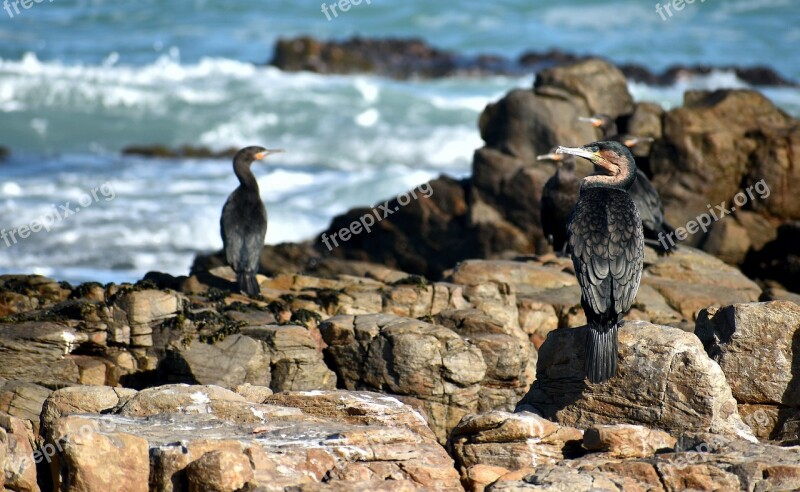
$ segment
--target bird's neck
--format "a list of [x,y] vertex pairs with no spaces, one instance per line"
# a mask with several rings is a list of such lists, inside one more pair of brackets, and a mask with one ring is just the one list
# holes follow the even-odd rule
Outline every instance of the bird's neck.
[[628,191],[633,182],[632,176],[630,175],[613,176],[601,174],[594,174],[586,177],[582,180],[581,189],[589,189],[598,188],[615,189],[623,191]]
[[243,188],[258,190],[258,184],[256,179],[254,175],[251,170],[250,165],[245,164],[235,163],[234,166],[234,172]]

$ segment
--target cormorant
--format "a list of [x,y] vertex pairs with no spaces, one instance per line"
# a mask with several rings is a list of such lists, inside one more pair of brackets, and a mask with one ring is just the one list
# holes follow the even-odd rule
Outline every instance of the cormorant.
[[228,263],[236,273],[238,286],[241,292],[249,296],[256,296],[260,294],[260,288],[256,279],[256,273],[267,230],[267,213],[259,193],[258,183],[251,170],[252,163],[256,160],[261,160],[273,153],[283,152],[283,149],[267,149],[257,146],[251,146],[239,150],[233,160],[233,169],[240,183],[239,187],[230,194],[223,208],[220,223],[225,255]]
[[599,383],[612,378],[617,371],[618,323],[631,307],[639,287],[643,267],[644,239],[640,215],[628,191],[635,180],[636,162],[628,149],[618,142],[601,141],[578,148],[559,147],[557,152],[570,154],[588,159],[594,164],[595,173],[583,179],[578,200],[568,226],[568,242],[576,275],[581,288],[581,303],[589,325],[585,348],[585,373],[591,383]]
[[[640,212],[644,228],[644,232],[649,244],[662,254],[671,253],[678,245],[659,240],[660,237],[669,236],[674,233],[674,228],[665,221],[664,214],[664,208],[657,190],[644,172],[636,168],[636,178],[629,192]],[[641,142],[645,138],[624,134],[619,134],[615,121],[609,116],[605,114],[597,114],[591,117],[579,117],[580,121],[587,122],[600,129],[603,134],[602,139],[606,141],[616,141],[622,143],[628,147],[633,147]]]
[[557,170],[544,186],[541,199],[540,216],[543,233],[555,252],[564,252],[567,240],[567,223],[578,198],[580,186],[580,180],[575,173],[575,158],[568,154],[558,154],[555,147],[550,153],[537,156],[538,161],[548,160],[556,162]]

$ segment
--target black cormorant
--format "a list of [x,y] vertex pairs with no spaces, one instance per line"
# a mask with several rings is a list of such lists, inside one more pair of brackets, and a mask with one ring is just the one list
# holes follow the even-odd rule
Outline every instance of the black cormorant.
[[[629,192],[640,212],[643,224],[645,237],[649,240],[648,244],[655,248],[659,253],[671,253],[678,245],[665,241],[658,241],[663,237],[668,237],[674,233],[674,228],[667,223],[664,217],[664,208],[657,190],[644,172],[636,168],[636,178]],[[605,114],[597,114],[591,117],[579,117],[580,121],[587,122],[600,129],[603,134],[601,138],[605,141],[616,141],[622,143],[628,147],[633,147],[641,143],[644,138],[625,134],[619,134],[615,121],[609,116]]]
[[580,186],[580,180],[575,173],[575,158],[568,154],[558,154],[554,148],[551,153],[537,156],[538,161],[548,160],[556,162],[557,168],[555,173],[546,183],[543,189],[540,210],[541,225],[546,239],[556,253],[564,253],[567,239],[567,223],[578,198]]
[[283,148],[272,150],[257,146],[251,146],[239,150],[233,160],[233,169],[240,183],[239,187],[230,194],[223,208],[220,222],[225,254],[228,263],[236,273],[238,286],[241,292],[251,296],[259,296],[260,290],[256,277],[260,255],[263,247],[267,229],[267,212],[260,195],[257,181],[251,170],[252,163],[274,153],[283,152]]
[[588,159],[594,164],[595,173],[583,179],[578,200],[568,226],[568,242],[576,275],[582,291],[581,302],[589,327],[585,348],[585,373],[591,383],[607,381],[617,373],[617,359],[618,323],[631,307],[639,287],[643,267],[644,241],[641,217],[628,191],[634,182],[636,167],[634,158],[628,149],[618,142],[603,141],[576,148],[559,147],[558,152],[570,154]]

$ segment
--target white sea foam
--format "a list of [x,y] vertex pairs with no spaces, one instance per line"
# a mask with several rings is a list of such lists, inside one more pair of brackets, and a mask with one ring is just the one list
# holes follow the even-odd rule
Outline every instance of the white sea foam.
[[[530,77],[415,81],[395,81],[369,76],[326,76],[310,73],[283,73],[276,69],[223,58],[204,58],[184,64],[174,52],[143,66],[129,66],[113,53],[96,65],[42,61],[31,53],[18,60],[0,60],[0,110],[14,112],[0,124],[0,132],[14,136],[12,157],[0,169],[6,173],[0,189],[0,216],[6,217],[5,229],[27,224],[56,205],[76,201],[101,183],[112,182],[116,196],[111,202],[101,199],[75,215],[55,224],[51,233],[40,233],[9,248],[0,242],[0,272],[35,272],[73,281],[90,280],[108,281],[135,280],[151,269],[186,275],[196,253],[220,249],[219,214],[227,195],[238,185],[229,159],[156,159],[120,154],[122,148],[133,144],[196,145],[216,149],[255,144],[287,148],[288,152],[253,166],[270,215],[267,244],[308,239],[327,227],[332,217],[356,206],[371,206],[404,192],[444,172],[460,177],[470,173],[473,152],[483,145],[476,123],[483,108],[514,87],[530,87]],[[668,107],[680,104],[685,90],[695,88],[747,87],[731,73],[718,72],[680,81],[672,87],[657,88],[631,82],[630,87],[636,99],[654,100]],[[768,89],[764,93],[793,114],[800,114],[800,97],[794,89]],[[558,9],[549,10],[558,21]]]

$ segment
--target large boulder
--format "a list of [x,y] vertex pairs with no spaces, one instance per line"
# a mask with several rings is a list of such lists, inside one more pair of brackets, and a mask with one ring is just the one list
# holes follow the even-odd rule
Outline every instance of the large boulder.
[[602,384],[586,384],[584,373],[584,345],[588,327],[559,329],[551,332],[539,351],[536,380],[526,396],[517,407],[518,411],[533,411],[562,424],[584,428],[598,424],[629,423],[673,431],[712,432],[755,440],[752,433],[742,421],[737,411],[737,403],[720,367],[709,358],[696,336],[678,329],[639,321],[626,321],[619,330],[619,367],[617,376]]
[[731,387],[734,396],[740,403],[777,405],[800,407],[800,380],[797,369],[800,354],[797,350],[800,342],[800,305],[785,300],[766,303],[735,304],[721,308],[710,308],[703,311],[697,322],[696,333],[709,355],[719,364]]
[[[779,109],[762,94],[749,90],[721,90],[716,92],[692,91],[686,93],[683,106],[667,111],[664,120],[664,141],[657,142],[651,160],[654,184],[659,190],[665,205],[667,217],[671,223],[681,225],[724,202],[727,210],[745,208],[783,219],[800,219],[800,205],[788,191],[800,178],[800,168],[795,160],[800,153],[800,130],[795,119]],[[744,203],[733,204],[734,195],[745,193],[751,188],[750,195],[745,195]],[[758,181],[763,184],[756,188]]]
[[[333,486],[337,490],[395,490],[387,480],[400,482],[405,490],[461,490],[457,473],[449,458],[419,414],[396,399],[371,393],[327,392],[288,393],[267,397],[264,403],[251,402],[236,394],[219,387],[175,385],[143,391],[131,396],[123,403],[107,401],[108,408],[98,411],[96,404],[86,408],[76,407],[47,423],[45,428],[47,461],[51,462],[52,478],[58,488],[68,483],[77,490],[109,490],[113,488],[128,490],[282,490],[293,487],[320,488]],[[68,399],[79,405],[79,389],[73,389]],[[52,397],[64,399],[57,390]]]
[[244,327],[239,334],[233,334],[213,343],[205,343],[195,338],[189,342],[182,340],[172,343],[162,370],[174,381],[219,385],[230,389],[246,383],[269,387],[274,391],[333,389],[336,384],[336,376],[325,365],[318,345],[309,329],[302,326],[282,325]]
[[331,363],[342,385],[349,390],[381,391],[404,397],[406,401],[415,402],[423,408],[434,431],[443,443],[448,433],[464,415],[477,411],[480,384],[486,376],[487,367],[479,348],[449,329],[417,320],[379,314],[359,316],[335,316],[319,326],[327,346],[325,350],[327,360]]
[[[578,121],[578,117],[604,111],[615,116],[633,111],[633,103],[622,72],[606,62],[594,59],[539,72],[534,90],[515,89],[499,101],[488,105],[480,117],[479,128],[486,145],[475,153],[470,182],[457,182],[443,177],[428,184],[434,192],[429,198],[414,200],[402,208],[394,198],[387,203],[392,214],[377,223],[370,234],[353,235],[348,241],[327,249],[320,243],[315,246],[322,254],[381,263],[438,280],[443,272],[459,261],[470,258],[488,258],[508,251],[530,253],[546,249],[539,219],[542,186],[555,170],[553,164],[537,163],[536,155],[548,152],[554,145],[580,145],[597,139],[595,129]],[[335,218],[323,237],[329,237],[344,230],[367,214],[372,213],[372,209],[356,209]],[[588,173],[592,166],[580,161],[578,166]]]
[[626,78],[623,72],[603,59],[590,59],[576,63],[545,70],[538,73],[534,87],[537,93],[564,98],[576,98],[581,100],[586,106],[591,114],[604,113],[614,118],[632,113],[634,109],[633,99],[628,90]]
[[696,333],[709,355],[719,364],[731,387],[733,395],[744,410],[744,422],[751,426],[759,437],[769,437],[794,440],[800,439],[800,431],[794,423],[800,416],[800,376],[798,372],[798,362],[800,358],[800,305],[789,301],[775,301],[764,303],[736,304],[720,308],[710,308],[702,312],[697,322]]

